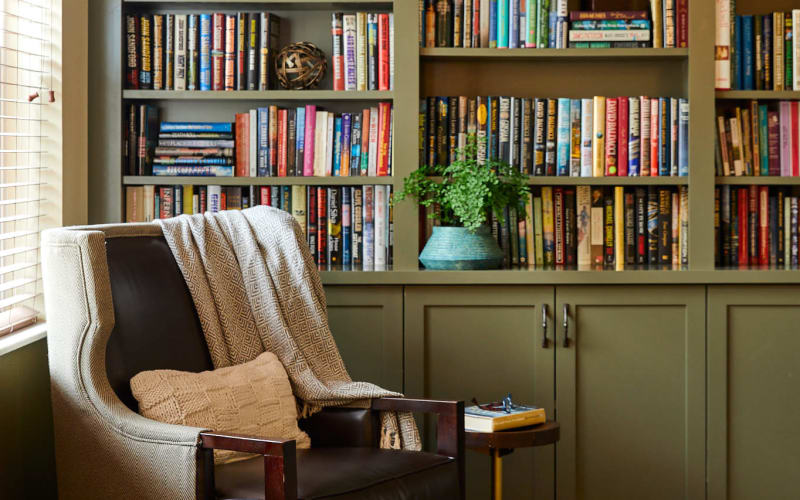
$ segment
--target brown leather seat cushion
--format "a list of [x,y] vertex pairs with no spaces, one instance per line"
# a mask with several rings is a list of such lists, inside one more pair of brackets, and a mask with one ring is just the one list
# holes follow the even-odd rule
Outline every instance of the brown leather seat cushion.
[[[371,448],[313,448],[297,451],[298,499],[305,500],[335,498],[339,500],[427,500],[457,498],[457,464],[450,458],[430,453],[386,450]],[[249,460],[217,466],[215,471],[217,498],[227,500],[264,499],[264,463],[261,457]]]

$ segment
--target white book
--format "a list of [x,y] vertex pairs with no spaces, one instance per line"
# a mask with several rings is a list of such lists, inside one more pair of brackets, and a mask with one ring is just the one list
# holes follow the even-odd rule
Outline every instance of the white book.
[[388,231],[388,200],[386,186],[379,185],[374,187],[374,229],[375,233],[374,238],[374,271],[386,271]]
[[143,185],[143,222],[150,222],[154,220],[155,209],[154,205],[155,201],[155,185]]
[[356,14],[345,14],[343,18],[344,80],[345,91],[353,91],[357,89],[357,66],[356,47],[357,29]]
[[726,90],[731,88],[731,83],[730,48],[731,43],[730,34],[731,13],[730,9],[731,5],[730,0],[715,0],[716,16],[715,47],[715,89]]
[[326,146],[325,169],[325,176],[332,176],[334,149],[334,145],[335,113],[329,112],[327,116],[326,137]]
[[208,212],[219,212],[221,208],[221,196],[222,190],[221,186],[217,185],[207,185],[207,204]]
[[192,213],[195,214],[200,214],[199,195],[197,194],[193,194],[192,199]]
[[580,177],[592,177],[592,150],[593,128],[593,99],[584,97],[581,101],[581,158]]
[[249,136],[250,134],[249,143],[249,177],[257,177],[257,152],[258,140],[257,133],[258,129],[257,114],[257,109],[251,109],[249,112]]
[[390,73],[389,90],[394,90],[395,59],[395,50],[394,52],[395,43],[394,20],[393,13],[389,13],[389,49],[390,69]]
[[186,46],[187,28],[186,30],[187,16],[184,14],[175,14],[175,37],[174,46],[175,50],[174,55],[174,82],[175,90],[186,90]]
[[377,107],[370,107],[369,140],[368,176],[377,176],[378,128],[378,123],[379,115]]
[[357,91],[367,91],[367,85],[367,17],[366,12],[360,12],[356,14],[356,55],[357,77]]
[[480,0],[480,48],[489,48],[490,6],[490,0]]
[[587,42],[596,41],[650,41],[650,30],[642,29],[632,29],[630,30],[575,30],[569,31],[569,42],[579,42],[583,41]]
[[314,135],[314,176],[324,176],[325,172],[326,142],[326,131],[328,119],[327,118],[328,112],[324,111],[317,111],[316,116],[316,123]]
[[363,234],[363,248],[362,271],[374,271],[375,252],[374,237],[374,200],[375,186],[369,185],[363,186],[363,200],[362,221]]
[[576,186],[576,192],[577,258],[578,270],[585,270],[591,268],[591,186]]
[[793,91],[800,91],[800,9],[794,9],[792,12],[792,60],[793,72],[792,76],[793,84]]

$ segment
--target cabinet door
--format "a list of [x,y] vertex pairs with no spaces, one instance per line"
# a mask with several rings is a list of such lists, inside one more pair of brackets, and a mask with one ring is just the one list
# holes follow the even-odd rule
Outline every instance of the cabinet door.
[[800,483],[796,480],[800,467],[800,328],[800,286],[711,286],[708,292],[709,315],[708,320],[708,492],[710,500],[769,499],[800,499]]
[[[405,367],[406,392],[409,396],[453,400],[464,400],[466,404],[474,397],[482,402],[496,401],[510,391],[515,401],[540,405],[552,416],[554,391],[554,351],[552,339],[552,316],[553,288],[545,286],[456,286],[452,287],[407,287],[405,297]],[[553,445],[534,449],[520,449],[503,458],[503,489],[506,499],[554,499],[554,449]],[[484,499],[490,496],[490,463],[488,456],[470,450],[467,456],[467,495],[469,499]],[[551,342],[543,349],[542,306],[549,315],[547,335]],[[426,443],[433,436],[426,433]]]
[[557,446],[557,488],[559,500],[645,499],[654,500],[699,499],[704,496],[704,427],[705,291],[703,286],[563,286],[556,289],[556,321],[558,328],[556,355],[556,415],[561,425],[561,438]]
[[371,382],[394,391],[402,392],[403,355],[402,351],[403,305],[402,287],[346,286],[326,286],[325,290],[327,299],[330,328],[352,380]]

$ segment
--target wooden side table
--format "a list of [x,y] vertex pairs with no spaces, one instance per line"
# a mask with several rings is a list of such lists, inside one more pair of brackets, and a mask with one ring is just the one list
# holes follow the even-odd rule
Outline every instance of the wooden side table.
[[465,434],[465,443],[466,447],[489,455],[491,460],[492,482],[492,500],[502,500],[502,457],[511,453],[517,448],[549,445],[558,441],[560,436],[560,427],[558,422],[549,421],[539,425],[491,433],[479,432],[467,430]]

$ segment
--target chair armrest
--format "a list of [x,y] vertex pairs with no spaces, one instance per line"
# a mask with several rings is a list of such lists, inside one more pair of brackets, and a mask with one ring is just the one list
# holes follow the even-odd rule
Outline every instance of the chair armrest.
[[209,432],[203,432],[199,434],[201,448],[205,455],[204,459],[206,468],[206,486],[205,490],[207,498],[215,498],[214,476],[213,469],[213,450],[216,449],[263,455],[265,467],[265,499],[272,500],[297,500],[296,440],[269,439],[233,434],[225,434]]
[[386,411],[401,411],[431,413],[437,413],[437,453],[454,458],[456,460],[459,473],[459,483],[461,487],[460,498],[465,498],[465,448],[464,401],[449,401],[397,398],[386,398],[372,399],[372,409]]

